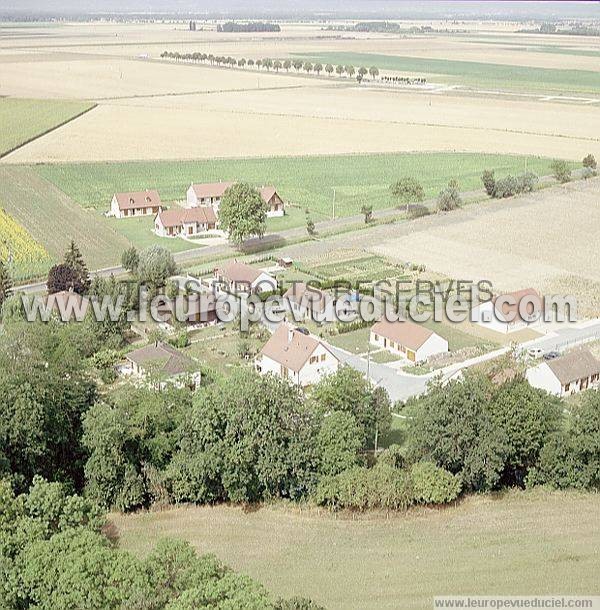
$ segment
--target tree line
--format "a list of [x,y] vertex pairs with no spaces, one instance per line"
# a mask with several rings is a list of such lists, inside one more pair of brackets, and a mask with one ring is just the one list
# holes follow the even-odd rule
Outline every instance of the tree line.
[[268,58],[256,59],[236,58],[229,56],[219,56],[198,52],[182,54],[178,52],[163,51],[160,57],[180,61],[190,61],[198,63],[207,63],[211,65],[224,66],[243,68],[247,67],[261,69],[268,71],[273,70],[277,72],[284,70],[288,72],[293,69],[298,73],[304,70],[307,74],[314,73],[318,76],[324,71],[329,77],[335,73],[339,76],[355,77],[360,83],[368,74],[374,81],[379,75],[379,70],[375,65],[368,68],[363,66],[356,68],[352,65],[336,65],[329,63],[324,64],[316,62],[289,59],[281,60]]

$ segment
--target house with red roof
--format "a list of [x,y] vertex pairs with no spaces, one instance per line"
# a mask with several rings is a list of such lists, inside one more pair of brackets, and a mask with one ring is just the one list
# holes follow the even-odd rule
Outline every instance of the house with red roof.
[[156,190],[147,190],[139,192],[115,193],[113,197],[108,215],[118,218],[124,218],[144,216],[155,215],[162,211],[163,207],[159,194]]
[[393,353],[405,357],[409,362],[417,363],[427,361],[431,356],[448,352],[448,341],[426,327],[407,320],[390,321],[382,319],[371,327],[370,338],[370,343],[377,347],[383,348]]
[[217,218],[214,209],[209,206],[199,206],[192,208],[173,208],[159,212],[154,219],[155,231],[157,235],[164,237],[193,236],[205,231],[217,228]]
[[490,300],[474,307],[472,313],[472,320],[479,325],[499,333],[507,334],[539,324],[543,319],[544,300],[534,288],[527,288],[518,291],[497,295]]
[[319,382],[324,376],[335,373],[341,364],[339,360],[328,346],[315,337],[294,328],[286,323],[281,323],[261,350],[255,360],[255,368],[261,375],[273,374],[288,380],[301,387],[311,386]]

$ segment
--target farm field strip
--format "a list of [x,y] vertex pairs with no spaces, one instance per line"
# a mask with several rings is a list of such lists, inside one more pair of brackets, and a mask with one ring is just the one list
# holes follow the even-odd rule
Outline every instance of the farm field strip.
[[2,128],[0,132],[0,158],[41,136],[81,116],[95,107],[93,103],[81,101],[29,99],[0,98],[0,124]]
[[[5,158],[2,162],[19,163],[117,161],[128,161],[148,159],[206,159],[218,157],[271,157],[281,155],[282,151],[290,155],[322,155],[326,154],[437,151],[543,155],[580,160],[590,149],[590,131],[580,137],[564,137],[560,134],[520,133],[499,130],[495,131],[469,126],[471,115],[464,115],[466,126],[440,126],[421,117],[414,124],[374,121],[370,118],[327,118],[269,113],[237,112],[204,109],[201,104],[180,108],[174,103],[170,109],[160,100],[136,100],[131,104],[103,104],[81,119],[29,144]],[[586,105],[589,119],[584,114],[580,122],[572,125],[595,124],[596,109]],[[578,135],[582,127],[574,127],[566,132]],[[505,103],[504,116],[510,112],[510,103]],[[194,126],[193,132],[203,137],[191,137],[190,125]],[[274,96],[287,93],[279,91]]]
[[111,266],[118,262],[121,252],[130,245],[129,241],[111,229],[106,220],[93,211],[87,210],[74,202],[59,189],[29,168],[12,166],[0,166],[0,205],[32,235],[39,243],[43,245],[54,260],[59,260],[72,238],[78,244],[89,267],[93,269]]
[[588,70],[537,68],[529,66],[517,66],[471,61],[458,61],[432,58],[345,52],[325,52],[317,55],[312,55],[308,53],[296,54],[297,57],[307,60],[328,63],[369,67],[375,65],[382,69],[426,75],[433,74],[452,84],[463,84],[473,86],[483,86],[501,89],[523,88],[550,92],[585,92],[596,93],[600,92],[600,72]]
[[[313,213],[321,216],[314,220],[330,218],[333,212],[333,188],[336,196],[336,216],[359,214],[362,204],[371,204],[375,210],[394,206],[388,187],[401,176],[414,176],[422,181],[427,197],[433,197],[453,178],[457,178],[463,190],[481,188],[480,176],[483,169],[494,168],[499,176],[511,173],[519,173],[528,169],[541,175],[549,173],[550,160],[536,157],[439,153],[409,154],[341,155],[329,156],[252,158],[236,160],[219,159],[210,161],[168,161],[154,162],[39,165],[32,168],[83,206],[106,210],[114,192],[157,188],[164,202],[183,200],[190,183],[235,180],[245,180],[256,185],[274,184],[285,200],[301,211],[307,208]],[[294,209],[297,224],[304,223],[304,217]]]

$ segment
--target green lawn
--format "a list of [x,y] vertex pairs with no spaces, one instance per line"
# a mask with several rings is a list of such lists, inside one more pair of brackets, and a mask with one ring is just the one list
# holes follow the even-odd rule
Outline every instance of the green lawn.
[[213,553],[237,570],[258,579],[276,595],[309,597],[331,610],[430,609],[435,595],[597,595],[600,566],[600,503],[596,494],[537,491],[510,491],[500,494],[471,496],[456,505],[440,509],[418,509],[401,514],[333,515],[320,511],[279,506],[255,507],[249,510],[234,506],[185,507],[113,517],[119,532],[121,546],[141,555],[147,554],[160,538],[169,536],[187,539],[202,553]]
[[297,54],[293,56],[316,62],[370,67],[374,65],[380,69],[423,75],[431,81],[495,89],[506,89],[524,91],[538,91],[546,93],[586,92],[593,93],[600,93],[600,72],[593,71],[534,67],[478,62],[362,53],[344,52],[323,52],[316,55],[308,53]]
[[485,346],[493,345],[492,342],[484,340],[478,337],[466,333],[460,330],[456,325],[449,322],[445,323],[441,323],[430,320],[423,323],[423,326],[432,330],[448,341],[449,345],[449,350],[452,352],[468,347]]
[[369,345],[370,327],[364,328],[337,335],[326,336],[327,341],[336,347],[347,351],[354,354],[361,354],[367,352]]
[[146,162],[36,165],[35,170],[85,207],[107,210],[114,192],[157,188],[164,202],[182,200],[191,182],[205,182],[223,180],[245,180],[256,185],[273,183],[290,206],[289,216],[269,221],[271,231],[305,223],[304,209],[309,209],[315,222],[332,218],[334,188],[336,216],[359,214],[363,204],[373,205],[374,209],[388,208],[395,204],[390,195],[389,186],[402,176],[415,176],[423,183],[427,197],[433,197],[454,177],[458,179],[463,190],[481,189],[481,173],[485,168],[495,169],[498,176],[530,170],[542,175],[550,173],[550,159],[512,155],[457,153],[401,153],[397,154],[380,154],[202,160],[196,161],[152,161]]
[[42,100],[7,98],[0,98],[0,157],[56,127],[65,123],[95,106],[89,102],[66,100]]

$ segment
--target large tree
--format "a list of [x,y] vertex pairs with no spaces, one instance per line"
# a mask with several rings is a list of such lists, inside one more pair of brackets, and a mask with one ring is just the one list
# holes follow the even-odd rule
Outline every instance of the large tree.
[[375,444],[377,436],[387,431],[391,424],[391,415],[389,398],[383,388],[374,388],[370,382],[366,380],[363,374],[347,366],[343,366],[334,374],[324,377],[319,383],[314,386],[311,397],[316,406],[325,414],[335,411],[347,412],[353,415],[361,430],[363,446],[370,446]]
[[136,270],[137,275],[140,282],[157,288],[164,286],[168,278],[174,275],[177,270],[177,265],[171,252],[165,248],[155,245],[145,249],[140,252]]
[[266,218],[267,206],[258,191],[247,183],[237,183],[228,188],[223,195],[219,210],[219,220],[221,228],[228,232],[230,240],[239,247],[247,237],[252,236],[262,237],[266,229]]
[[88,269],[81,253],[78,247],[72,239],[64,257],[64,264],[74,270],[77,276],[79,283],[79,285],[83,287],[83,291],[86,291],[89,287],[90,281]]
[[64,263],[53,266],[49,271],[47,279],[47,290],[50,295],[62,291],[72,291],[79,294],[84,294],[87,290],[88,286],[82,282],[80,274],[72,267]]

